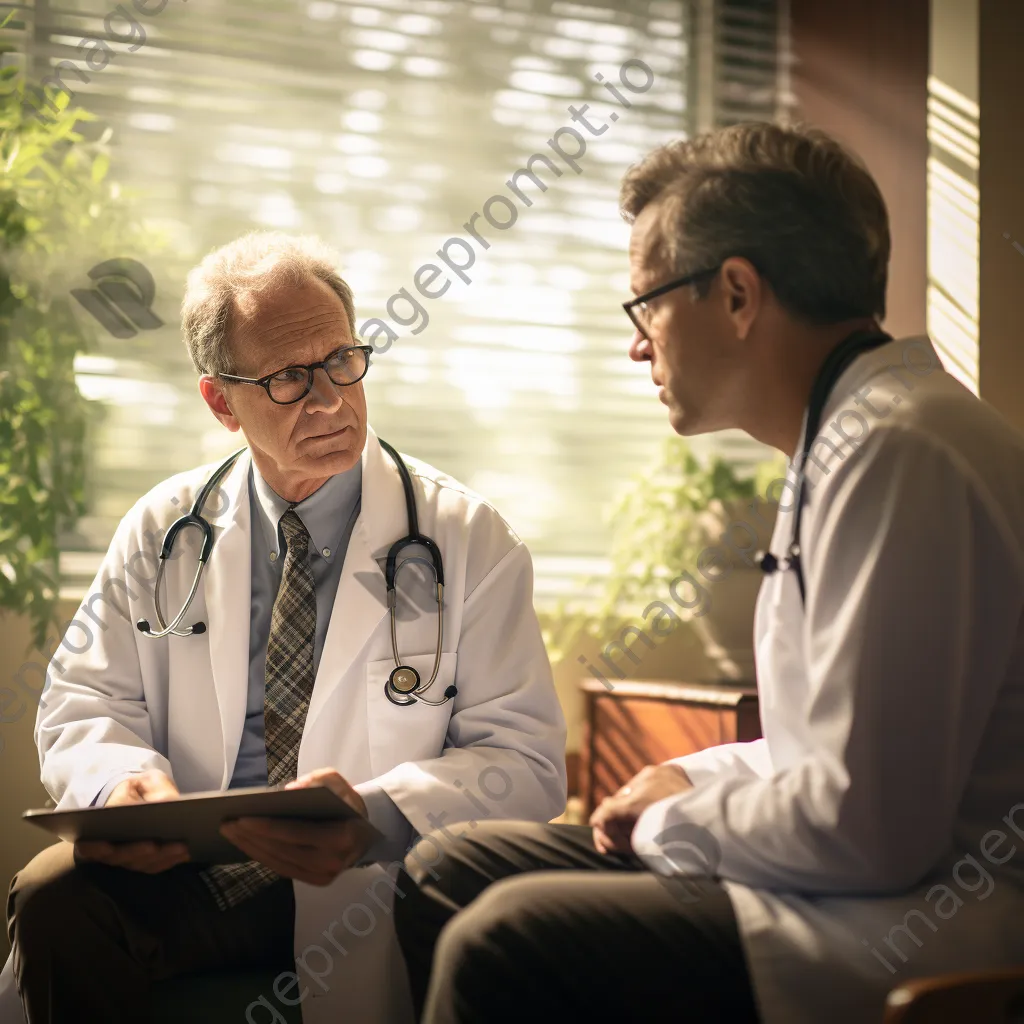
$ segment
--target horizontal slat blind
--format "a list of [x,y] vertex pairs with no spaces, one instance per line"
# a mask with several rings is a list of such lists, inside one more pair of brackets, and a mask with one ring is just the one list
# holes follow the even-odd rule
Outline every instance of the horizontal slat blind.
[[[625,353],[631,331],[619,304],[628,294],[627,229],[616,214],[617,189],[624,169],[658,143],[686,133],[689,5],[677,0],[459,2],[455,0],[206,0],[170,1],[162,12],[138,16],[147,40],[133,52],[113,42],[114,59],[86,83],[65,74],[78,102],[112,129],[112,175],[135,195],[146,218],[168,235],[169,246],[144,259],[157,283],[156,311],[166,326],[121,340],[105,335],[98,351],[81,361],[83,390],[105,400],[106,418],[93,443],[93,506],[80,531],[82,547],[104,549],[118,519],[143,490],[168,474],[227,453],[236,441],[213,420],[196,393],[195,376],[180,340],[177,311],[187,270],[210,249],[256,227],[316,233],[339,249],[357,300],[357,325],[375,316],[387,320],[400,335],[388,351],[376,357],[366,383],[372,425],[397,447],[437,465],[493,501],[536,554],[541,578],[548,559],[586,562],[607,552],[609,537],[600,513],[628,478],[648,462],[669,429],[645,367],[632,364]],[[474,244],[475,265],[439,299],[418,298],[429,321],[418,333],[394,324],[386,303],[401,287],[416,295],[412,276],[450,236],[470,237],[463,225],[495,194],[511,200],[517,220],[504,231],[475,220],[490,248]],[[82,37],[105,39],[109,0],[67,0],[30,6],[29,58],[37,76],[64,59],[83,67]],[[587,143],[576,174],[546,144],[560,127],[574,125],[567,107],[587,103],[596,136],[575,125]],[[540,166],[548,191],[520,184],[532,206],[515,197],[505,183],[532,153],[546,153],[563,172],[557,179]],[[627,60],[641,60],[654,74],[649,90],[630,93],[619,81],[619,68]],[[594,77],[599,73],[632,103],[627,110]],[[751,455],[749,443],[723,438],[739,458]],[[628,79],[642,86],[645,73],[634,64]],[[499,202],[494,217],[512,216]],[[756,22],[749,32],[775,31]]]

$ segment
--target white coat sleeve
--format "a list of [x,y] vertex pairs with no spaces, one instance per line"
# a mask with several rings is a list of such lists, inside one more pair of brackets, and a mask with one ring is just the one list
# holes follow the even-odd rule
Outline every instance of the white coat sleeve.
[[[136,772],[157,768],[171,776],[170,761],[154,749],[153,731],[145,697],[134,624],[130,620],[128,596],[138,597],[139,581],[128,578],[125,568],[129,553],[143,549],[135,526],[140,502],[121,522],[88,593],[48,667],[44,699],[40,702],[34,734],[40,757],[42,783],[60,809],[90,806],[123,779]],[[157,645],[167,641],[146,641]]]
[[1015,640],[1021,608],[1021,555],[968,467],[939,443],[899,428],[877,429],[859,452],[814,489],[815,518],[806,517],[803,543],[807,589],[804,629],[810,691],[806,705],[787,708],[808,740],[804,758],[765,779],[735,772],[649,806],[633,828],[633,849],[653,866],[659,860],[658,836],[679,823],[706,830],[719,854],[716,875],[755,887],[838,894],[898,892],[920,879],[948,848],[954,815]]
[[771,759],[766,740],[762,738],[751,741],[722,744],[689,754],[670,759],[663,763],[678,765],[684,770],[692,783],[696,786],[704,782],[730,774],[744,775],[748,777],[769,777],[772,773]]
[[565,724],[533,604],[533,575],[531,558],[524,544],[517,542],[465,599],[458,651],[456,682],[458,689],[443,751],[440,757],[401,763],[372,781],[389,795],[419,835],[441,826],[442,822],[512,818],[546,822],[563,811],[566,803]]

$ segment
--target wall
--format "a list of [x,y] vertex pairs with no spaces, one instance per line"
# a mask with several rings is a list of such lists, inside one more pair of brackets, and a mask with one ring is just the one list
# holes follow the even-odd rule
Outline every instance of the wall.
[[1024,91],[1021,86],[1021,43],[1024,38],[1024,3],[1004,0],[981,0],[979,15],[979,89],[981,156],[979,169],[980,221],[979,293],[980,297],[980,394],[1018,428],[1024,430],[1024,352],[1021,295],[1024,284],[1024,255],[1010,240],[1024,246]]
[[790,0],[793,64],[790,83],[797,102],[797,116],[831,133],[860,156],[878,182],[888,207],[893,240],[886,329],[898,337],[925,331],[926,273],[926,164],[928,153],[926,113],[929,60],[929,0],[859,0],[855,3]]
[[1024,428],[1024,350],[1020,344],[1021,323],[1019,297],[1024,276],[1024,191],[1021,187],[1021,141],[1024,107],[1019,84],[1019,40],[1024,37],[1024,5],[1003,0],[931,0],[931,42],[929,92],[929,329],[948,367],[1018,428]]

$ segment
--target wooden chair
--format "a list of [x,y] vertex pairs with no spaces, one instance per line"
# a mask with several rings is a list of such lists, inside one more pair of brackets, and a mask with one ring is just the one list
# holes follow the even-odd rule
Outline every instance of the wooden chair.
[[1024,967],[1007,970],[952,974],[912,980],[893,989],[888,995],[883,1024],[1020,1024],[1024,1024]]

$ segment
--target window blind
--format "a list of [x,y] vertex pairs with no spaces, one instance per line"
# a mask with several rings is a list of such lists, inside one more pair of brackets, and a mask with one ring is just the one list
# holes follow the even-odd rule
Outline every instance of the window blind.
[[[681,0],[462,2],[458,0],[204,0],[203,4],[141,0],[134,36],[123,19],[111,23],[126,42],[109,41],[110,0],[39,1],[23,8],[27,65],[38,80],[65,60],[87,71],[88,81],[64,73],[77,103],[99,116],[88,132],[110,130],[111,170],[167,244],[142,258],[154,278],[160,327],[118,339],[103,331],[97,350],[79,360],[81,390],[103,402],[104,417],[91,440],[91,499],[74,546],[102,552],[120,516],[146,489],[167,475],[228,453],[237,439],[219,426],[202,403],[180,335],[177,315],[186,273],[207,251],[255,227],[318,234],[342,253],[341,270],[355,292],[358,327],[376,318],[397,332],[366,378],[370,422],[382,438],[448,472],[492,501],[534,552],[541,602],[601,563],[609,542],[601,510],[653,456],[669,428],[645,366],[632,364],[625,353],[632,330],[618,303],[628,297],[627,227],[617,216],[617,186],[626,167],[656,145],[692,131],[699,60],[709,61],[715,123],[776,113],[778,21],[770,0],[715,4],[708,53],[693,52],[702,10]],[[446,271],[452,287],[433,300],[416,293],[413,275],[428,262]],[[470,242],[474,260],[463,280],[436,255],[452,237]],[[742,462],[764,453],[745,436],[717,435],[702,442]],[[87,70],[82,39],[106,39],[115,55],[102,70]],[[545,189],[519,175],[520,198],[507,184],[535,153],[552,162],[532,164]],[[594,133],[572,119],[585,103]],[[419,301],[421,313],[396,294],[402,289]],[[464,227],[472,216],[486,248]],[[469,259],[453,244],[453,261]]]

